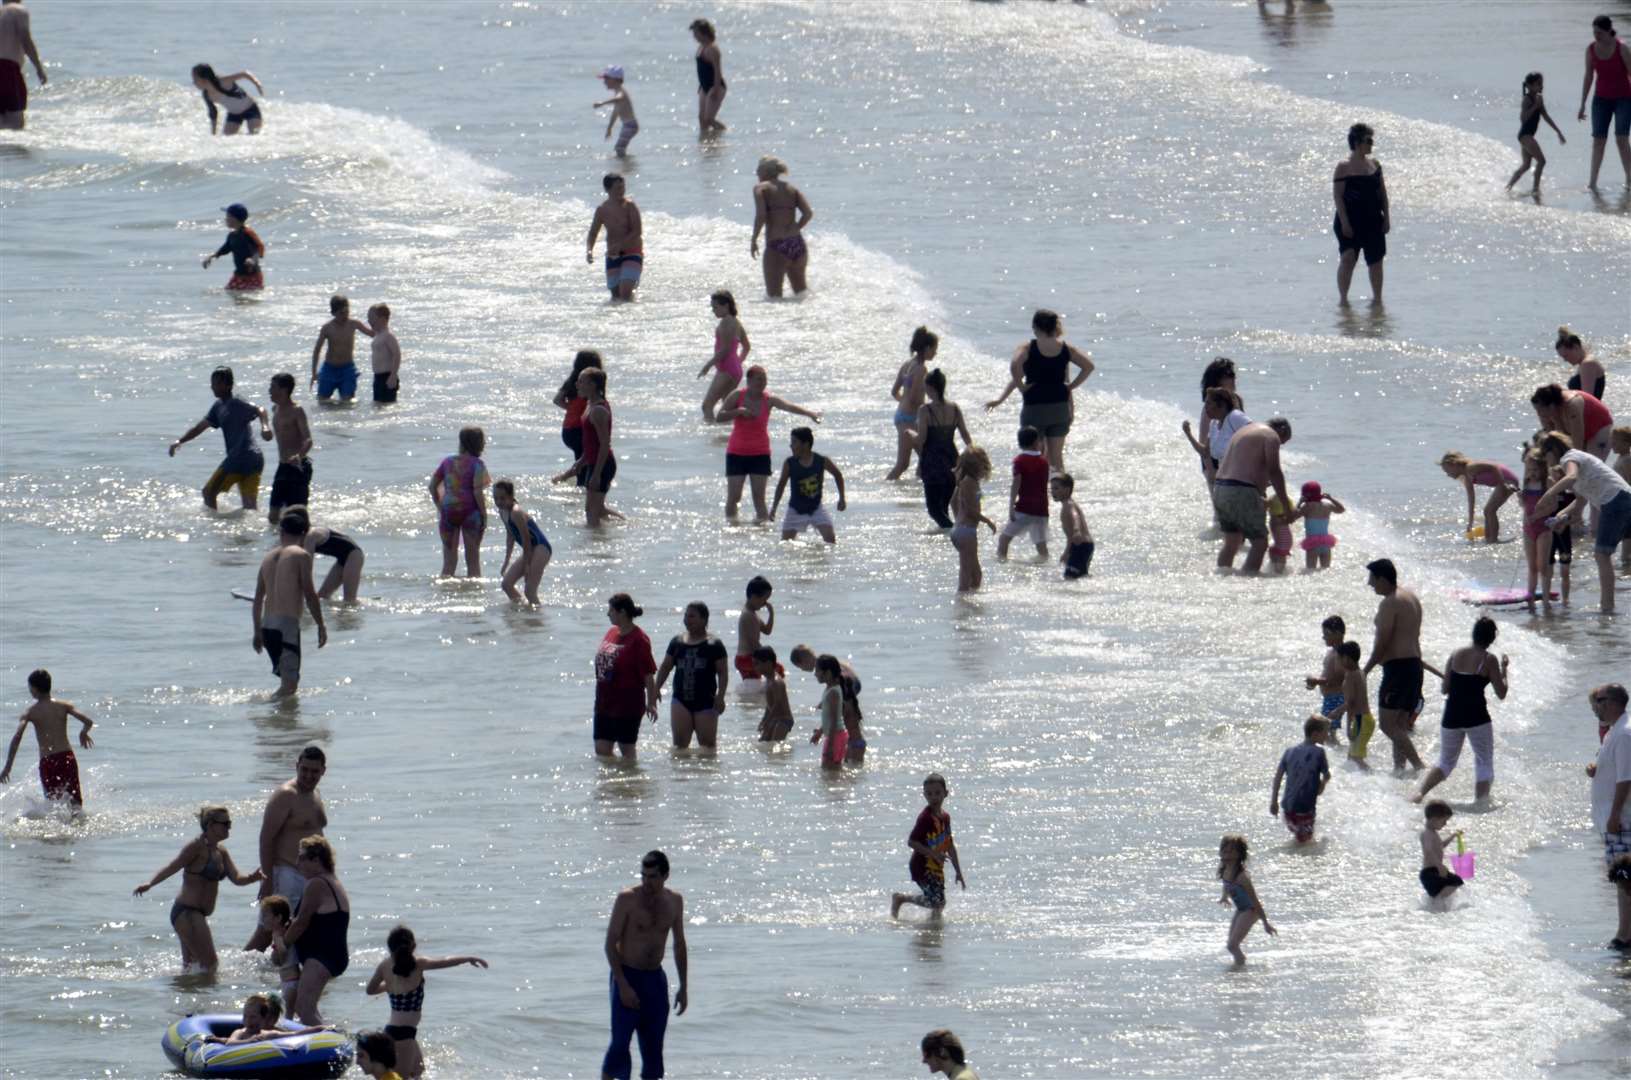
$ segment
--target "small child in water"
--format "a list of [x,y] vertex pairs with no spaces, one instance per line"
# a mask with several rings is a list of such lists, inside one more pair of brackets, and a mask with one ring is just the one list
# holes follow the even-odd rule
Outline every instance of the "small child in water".
[[956,882],[966,890],[966,885],[952,833],[950,815],[942,809],[949,790],[945,779],[940,773],[932,773],[924,779],[923,790],[926,806],[920,813],[908,838],[908,844],[913,853],[909,862],[909,875],[920,890],[918,894],[892,893],[891,916],[898,918],[900,909],[905,903],[927,908],[937,917],[943,911],[946,901],[944,865],[949,859],[954,869]]
[[1539,196],[1541,177],[1547,162],[1536,137],[1540,121],[1544,119],[1557,135],[1561,144],[1566,144],[1566,138],[1547,112],[1543,98],[1544,77],[1539,71],[1526,74],[1522,87],[1522,98],[1520,108],[1520,128],[1517,137],[1522,153],[1522,163],[1509,180],[1505,188],[1509,191],[1534,163],[1533,193]]
[[278,893],[260,899],[257,920],[258,927],[270,935],[270,959],[279,970],[279,979],[284,997],[292,999],[298,989],[299,965],[284,936],[293,920],[293,909],[288,899]]
[[1049,480],[1049,492],[1054,501],[1060,504],[1060,524],[1065,536],[1065,551],[1060,560],[1064,567],[1063,575],[1068,581],[1087,576],[1095,549],[1095,545],[1083,512],[1073,497],[1074,479],[1070,473],[1060,473]]
[[1261,919],[1266,934],[1276,936],[1277,932],[1269,922],[1245,866],[1248,856],[1248,845],[1245,836],[1230,834],[1221,839],[1219,851],[1220,860],[1217,875],[1222,884],[1222,894],[1219,903],[1226,906],[1233,902],[1235,910],[1230,926],[1226,947],[1234,959],[1234,968],[1245,967],[1246,957],[1241,946],[1254,923]]
[[633,137],[638,133],[639,127],[632,105],[632,100],[624,87],[624,68],[619,65],[612,65],[605,68],[599,77],[612,95],[607,100],[593,103],[593,108],[612,106],[604,139],[610,139],[613,127],[621,120],[622,125],[614,151],[619,158],[626,157],[628,147]]
[[1305,566],[1306,570],[1329,569],[1331,562],[1331,551],[1338,539],[1330,533],[1330,518],[1333,513],[1345,513],[1345,507],[1334,497],[1323,492],[1320,484],[1314,480],[1303,483],[1296,512],[1304,522],[1306,535],[1300,545],[1305,552]]
[[224,208],[225,223],[229,230],[227,238],[216,252],[205,258],[202,264],[205,269],[217,258],[230,254],[234,261],[234,271],[225,288],[231,291],[250,291],[262,289],[264,283],[260,263],[265,254],[265,245],[256,233],[245,224],[250,213],[241,203]]
[[[1524,452],[1521,503],[1524,513],[1523,533],[1527,571],[1526,608],[1533,613],[1537,597],[1549,610],[1551,601],[1552,572],[1558,535],[1544,518],[1534,517],[1534,511],[1544,493],[1550,486],[1550,475],[1547,460],[1537,446],[1531,446]],[[1563,564],[1563,577],[1567,582],[1569,563],[1567,555]]]
[[1338,645],[1336,651],[1343,673],[1343,679],[1340,703],[1336,709],[1326,711],[1326,716],[1333,724],[1341,722],[1339,716],[1345,713],[1347,718],[1346,732],[1349,740],[1348,759],[1362,769],[1369,769],[1366,759],[1369,742],[1375,731],[1376,721],[1370,710],[1367,681],[1360,665],[1361,649],[1356,641],[1345,641]]
[[[863,715],[859,705],[859,697],[862,687],[861,681],[851,665],[839,659],[840,678],[839,683],[843,701],[843,719],[848,738],[845,760],[852,763],[861,763],[864,759],[867,745],[862,727]],[[804,671],[814,673],[820,656],[807,645],[800,643],[790,651],[790,661],[794,666]]]
[[1322,692],[1321,714],[1330,717],[1341,708],[1344,699],[1342,694],[1343,670],[1337,648],[1345,638],[1345,622],[1340,615],[1333,615],[1322,621],[1322,638],[1327,648],[1320,674],[1305,676],[1305,688]]
[[1435,910],[1446,910],[1455,891],[1466,882],[1461,878],[1447,869],[1444,858],[1444,841],[1446,837],[1440,834],[1453,814],[1451,807],[1441,800],[1430,800],[1424,808],[1425,827],[1420,834],[1424,865],[1418,876]]
[[[746,585],[746,601],[738,619],[738,640],[734,663],[737,673],[746,684],[760,678],[753,657],[761,642],[761,635],[768,636],[774,631],[774,608],[770,601],[773,590],[771,583],[761,575],[751,579]],[[761,623],[758,613],[761,609],[766,612],[766,619]]]
[[401,361],[401,350],[398,340],[390,328],[391,310],[387,304],[379,303],[370,307],[367,312],[368,325],[374,332],[371,344],[371,364],[373,376],[372,397],[376,404],[394,403],[397,399]]
[[1440,464],[1446,476],[1461,481],[1465,489],[1467,499],[1466,534],[1468,539],[1478,539],[1480,535],[1474,524],[1476,486],[1492,487],[1493,491],[1483,510],[1482,538],[1488,543],[1497,543],[1499,525],[1498,510],[1512,494],[1520,489],[1519,478],[1507,467],[1491,461],[1473,460],[1455,450],[1443,454]]
[[760,742],[783,742],[790,732],[794,722],[781,665],[778,664],[775,649],[760,645],[752,654],[755,676],[764,682],[764,711],[758,729]]
[[[505,557],[501,570],[501,586],[511,600],[522,599],[515,586],[524,579],[525,596],[528,603],[535,605],[540,603],[537,591],[542,574],[552,558],[552,546],[536,522],[518,503],[513,482],[507,479],[494,482],[492,488],[495,508],[506,527]],[[511,557],[516,546],[521,548],[520,556],[512,568]]]
[[1008,500],[1008,519],[1000,533],[997,548],[997,559],[1006,561],[1011,540],[1028,532],[1040,559],[1045,564],[1048,558],[1047,543],[1049,480],[1049,465],[1040,448],[1042,437],[1038,428],[1027,425],[1019,430],[1017,438],[1020,453],[1013,459]]
[[1293,549],[1294,541],[1291,525],[1301,514],[1300,507],[1290,507],[1276,495],[1267,500],[1268,521],[1271,540],[1268,555],[1274,573],[1286,573],[1289,555]]
[[28,686],[35,703],[22,713],[18,727],[10,744],[4,768],[0,772],[0,783],[9,782],[10,773],[27,727],[33,723],[40,757],[38,769],[45,796],[48,800],[68,799],[75,817],[83,812],[83,798],[76,759],[68,739],[66,724],[70,716],[83,724],[79,737],[80,747],[88,749],[95,745],[89,733],[95,722],[68,702],[51,698],[52,676],[44,669],[37,669],[28,676]]
[[201,1041],[209,1043],[235,1044],[310,1034],[332,1030],[328,1025],[288,1029],[277,1027],[283,1011],[282,1001],[277,994],[253,994],[246,998],[243,1008],[243,1025],[224,1037],[212,1035],[204,1036]]
[[848,739],[848,733],[843,721],[842,673],[838,659],[827,653],[816,658],[815,677],[824,688],[820,706],[821,719],[811,738],[812,743],[822,742],[821,768],[828,770],[840,770],[844,762]]
[[1281,785],[1285,782],[1284,823],[1300,845],[1314,840],[1317,800],[1330,780],[1329,765],[1322,745],[1329,733],[1330,723],[1321,715],[1310,715],[1304,723],[1305,741],[1284,751],[1275,773],[1270,810],[1272,816],[1281,816],[1282,806],[1280,799]]

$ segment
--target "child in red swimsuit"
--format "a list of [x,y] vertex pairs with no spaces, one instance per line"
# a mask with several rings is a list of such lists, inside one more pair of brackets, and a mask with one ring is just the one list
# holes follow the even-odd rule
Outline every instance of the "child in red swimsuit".
[[46,798],[51,800],[68,799],[76,815],[82,812],[83,800],[76,759],[68,740],[66,725],[69,716],[79,720],[83,726],[78,738],[82,748],[90,748],[95,744],[88,733],[95,722],[68,702],[54,700],[51,696],[52,679],[48,671],[39,668],[28,676],[28,685],[35,702],[22,716],[10,745],[4,768],[0,773],[0,783],[7,782],[27,726],[33,723],[40,754],[39,772]]

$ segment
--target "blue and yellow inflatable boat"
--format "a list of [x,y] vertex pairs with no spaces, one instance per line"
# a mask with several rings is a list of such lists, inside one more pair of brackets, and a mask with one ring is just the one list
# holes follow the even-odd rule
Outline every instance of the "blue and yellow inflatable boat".
[[[351,1065],[355,1051],[349,1038],[338,1032],[330,1031],[238,1044],[206,1043],[201,1040],[208,1035],[225,1037],[242,1025],[241,1016],[233,1014],[190,1015],[170,1025],[160,1042],[163,1050],[174,1066],[192,1077],[275,1078],[279,1080],[298,1078],[325,1078],[341,1076]],[[278,1027],[298,1031],[298,1025],[284,1019]]]

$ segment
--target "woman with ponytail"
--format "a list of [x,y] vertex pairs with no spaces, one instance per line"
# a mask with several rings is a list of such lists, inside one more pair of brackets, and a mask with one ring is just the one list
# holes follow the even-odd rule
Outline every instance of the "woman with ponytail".
[[424,1063],[417,1036],[425,990],[424,972],[467,964],[482,968],[490,966],[485,960],[477,956],[423,957],[416,955],[417,942],[413,933],[406,925],[398,925],[387,936],[388,958],[379,963],[365,990],[370,995],[386,994],[390,1005],[390,1021],[382,1030],[395,1044],[398,1071],[406,1078],[420,1077],[424,1071]]
[[258,134],[264,120],[256,102],[238,84],[238,80],[246,80],[254,85],[257,94],[264,96],[264,88],[251,72],[241,71],[228,76],[218,76],[209,64],[196,64],[192,70],[192,82],[200,91],[208,111],[212,135],[217,134],[218,111],[224,110],[226,115],[219,132],[224,135],[237,135],[241,126],[247,124],[249,134]]

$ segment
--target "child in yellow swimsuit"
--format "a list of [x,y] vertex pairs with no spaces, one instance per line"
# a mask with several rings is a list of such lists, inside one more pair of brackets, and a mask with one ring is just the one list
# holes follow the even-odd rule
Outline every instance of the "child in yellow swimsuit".
[[1370,709],[1367,683],[1360,666],[1361,650],[1357,641],[1345,641],[1335,648],[1344,671],[1342,703],[1327,714],[1327,718],[1335,722],[1341,714],[1347,717],[1346,729],[1349,740],[1348,758],[1362,768],[1369,769],[1366,759],[1368,744],[1376,729],[1376,721]]

